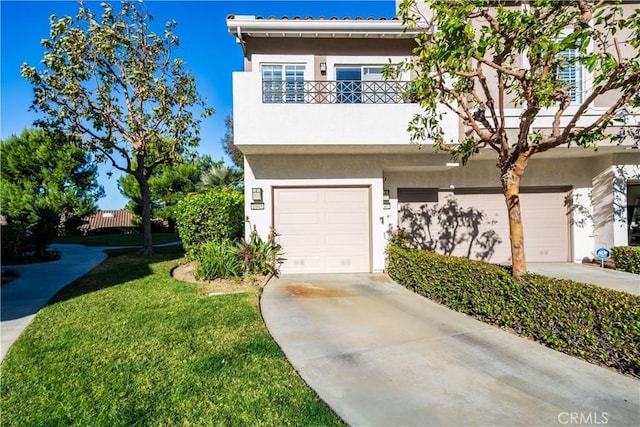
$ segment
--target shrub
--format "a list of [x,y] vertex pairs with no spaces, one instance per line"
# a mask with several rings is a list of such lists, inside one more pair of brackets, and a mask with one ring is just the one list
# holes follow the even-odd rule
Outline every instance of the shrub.
[[281,246],[275,242],[275,232],[271,232],[267,241],[263,240],[254,228],[250,235],[249,241],[242,239],[237,245],[237,254],[241,262],[243,271],[247,274],[251,274],[274,275],[279,273],[279,268],[284,260],[281,256]]
[[612,247],[612,256],[616,269],[636,274],[640,274],[640,246],[626,246],[622,247]]
[[592,362],[615,368],[621,372],[640,377],[640,297],[591,285],[527,274],[518,281],[510,275],[507,269],[484,262],[442,255],[422,250],[406,249],[391,245],[387,249],[389,261],[389,273],[392,278],[407,288],[456,310],[538,341],[549,347]]
[[0,227],[0,234],[1,240],[0,244],[1,264],[17,264],[21,263],[26,244],[25,230],[23,227],[15,225],[4,225]]
[[241,269],[241,263],[237,255],[234,244],[229,240],[221,241],[210,241],[201,245],[195,257],[197,264],[195,274],[196,278],[204,280],[212,280],[216,278],[228,278],[232,277],[236,278],[240,275]]
[[208,241],[238,240],[243,235],[244,215],[244,200],[242,192],[230,190],[221,190],[189,195],[179,202],[176,209],[176,219],[178,232],[189,258],[193,260],[201,245]]

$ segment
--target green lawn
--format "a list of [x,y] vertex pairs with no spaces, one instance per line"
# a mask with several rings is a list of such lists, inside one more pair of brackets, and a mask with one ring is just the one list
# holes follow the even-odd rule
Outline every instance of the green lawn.
[[63,290],[35,318],[9,352],[1,367],[1,425],[6,426],[45,425],[49,426],[214,425],[342,425],[332,412],[296,374],[266,330],[258,308],[259,292],[209,297],[199,294],[197,286],[170,278],[170,269],[184,261],[179,247],[159,248],[154,257],[137,256],[132,249],[112,251],[104,263]]
[[[62,243],[83,244],[89,246],[142,246],[142,234],[101,234],[99,235],[77,235],[56,237],[53,243]],[[174,242],[180,240],[178,233],[153,233],[153,241],[154,245]]]

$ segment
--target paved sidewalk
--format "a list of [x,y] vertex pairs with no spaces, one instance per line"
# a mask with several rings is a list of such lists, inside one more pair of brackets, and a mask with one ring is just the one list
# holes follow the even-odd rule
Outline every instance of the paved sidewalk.
[[640,275],[609,269],[602,268],[595,264],[585,264],[562,262],[527,263],[527,268],[529,272],[535,273],[546,276],[577,281],[577,282],[590,283],[598,286],[628,293],[636,295],[640,295]]
[[560,353],[455,312],[410,292],[383,275],[345,274],[341,275],[286,275],[272,281],[266,286],[261,301],[262,313],[269,330],[301,377],[351,426],[502,426],[599,425],[640,426],[640,381]]
[[[109,246],[89,246],[74,244],[52,244],[49,248],[61,251],[61,259],[53,262],[19,265],[10,265],[2,267],[18,272],[20,277],[3,286],[0,291],[1,307],[0,318],[0,362],[2,362],[7,352],[38,311],[60,290],[98,265],[108,257],[104,250],[120,249],[125,247]],[[180,245],[182,241],[178,241],[153,246],[156,247]],[[129,246],[125,248],[136,248]]]
[[60,260],[44,263],[4,266],[19,273],[20,277],[1,287],[1,315],[0,330],[1,335],[0,360],[1,362],[11,346],[30,322],[38,311],[60,290],[101,263],[107,256],[104,250],[114,248],[94,247],[88,247],[83,245],[65,244],[53,244],[49,248],[61,251],[62,256]]

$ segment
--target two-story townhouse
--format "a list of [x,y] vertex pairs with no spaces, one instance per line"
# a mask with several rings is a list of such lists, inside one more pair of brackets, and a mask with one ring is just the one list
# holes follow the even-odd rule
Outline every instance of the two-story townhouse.
[[[249,16],[228,16],[227,25],[244,52],[245,68],[233,75],[234,121],[234,142],[245,155],[246,215],[254,228],[265,236],[273,226],[286,254],[282,272],[379,272],[385,268],[385,249],[390,233],[402,226],[427,248],[499,262],[509,262],[508,220],[494,152],[480,152],[464,167],[451,162],[447,154],[435,152],[428,143],[419,147],[411,142],[406,127],[419,106],[402,97],[403,82],[383,80],[384,65],[399,63],[411,56],[415,36],[396,19],[268,18]],[[523,179],[521,199],[525,231],[525,248],[528,261],[578,261],[593,257],[595,247],[627,244],[634,229],[634,204],[640,204],[640,152],[636,143],[629,138],[619,145],[603,144],[597,151],[573,147],[551,150],[532,159]],[[443,122],[449,138],[454,140],[465,130],[456,117],[443,109]],[[582,84],[575,97],[588,90],[588,77],[580,70],[567,70],[567,76]],[[508,111],[512,128],[517,129],[519,110]],[[638,125],[639,115],[627,115],[628,125]],[[551,117],[541,116],[536,125],[544,129]],[[594,111],[607,105],[594,104]]]

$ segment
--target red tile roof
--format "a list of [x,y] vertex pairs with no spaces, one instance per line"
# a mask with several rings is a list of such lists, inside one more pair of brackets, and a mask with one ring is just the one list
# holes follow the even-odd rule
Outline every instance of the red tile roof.
[[80,226],[80,230],[86,233],[86,232],[98,229],[109,228],[115,228],[132,227],[131,223],[133,216],[128,210],[103,210],[102,211],[98,211],[93,215],[83,218],[84,224]]

